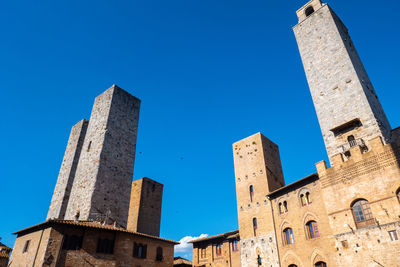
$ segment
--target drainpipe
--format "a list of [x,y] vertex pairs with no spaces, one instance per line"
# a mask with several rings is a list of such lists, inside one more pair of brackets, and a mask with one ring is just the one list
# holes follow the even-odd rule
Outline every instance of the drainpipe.
[[278,256],[278,261],[280,267],[281,265],[279,251],[278,244],[277,231],[276,233],[275,222],[274,211],[273,207],[272,202],[269,196],[267,196],[268,201],[269,200],[271,208],[273,224],[275,237],[276,243],[276,248]]
[[43,234],[44,230],[44,228],[41,232],[41,233],[38,246],[37,247],[34,259],[32,266],[33,267],[34,267],[38,252],[39,249],[41,244]]

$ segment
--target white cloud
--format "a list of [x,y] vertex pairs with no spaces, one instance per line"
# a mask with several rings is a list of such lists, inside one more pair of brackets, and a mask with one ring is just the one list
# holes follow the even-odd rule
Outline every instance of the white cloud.
[[174,252],[191,252],[192,250],[192,245],[191,243],[187,243],[189,242],[196,239],[208,237],[208,234],[201,234],[200,236],[194,237],[190,236],[186,236],[179,240],[180,244],[176,245],[174,250],[176,251]]

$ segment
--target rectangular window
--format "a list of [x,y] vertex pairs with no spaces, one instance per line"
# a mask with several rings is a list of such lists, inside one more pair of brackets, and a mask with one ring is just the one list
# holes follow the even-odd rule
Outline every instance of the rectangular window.
[[113,254],[114,246],[114,240],[107,239],[103,239],[99,238],[98,240],[97,249],[97,253],[112,254]]
[[28,250],[30,242],[30,240],[27,240],[25,243],[23,250],[23,253],[26,253]]
[[133,253],[133,257],[138,258],[145,259],[147,256],[147,245],[142,244],[134,242]]
[[234,240],[232,244],[232,250],[235,252],[239,250],[239,241],[238,240]]
[[218,244],[216,247],[216,256],[221,256],[222,254],[222,244]]
[[388,232],[392,241],[394,241],[398,240],[398,236],[396,231],[394,230],[392,231],[390,231]]
[[206,258],[206,248],[201,248],[200,250],[201,258]]
[[80,250],[82,247],[83,236],[69,235],[65,235],[63,243],[62,249],[67,250]]

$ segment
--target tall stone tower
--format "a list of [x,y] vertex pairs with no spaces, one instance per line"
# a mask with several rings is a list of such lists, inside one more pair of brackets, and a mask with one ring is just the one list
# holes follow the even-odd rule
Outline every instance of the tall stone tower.
[[136,146],[140,104],[140,100],[114,85],[96,98],[89,123],[83,121],[74,126],[63,162],[50,208],[48,218],[91,220],[101,220],[111,224],[115,222],[118,226],[126,227],[127,223]]
[[264,266],[279,266],[279,259],[273,220],[271,203],[266,197],[266,195],[284,185],[283,175],[278,146],[272,142],[260,133],[258,133],[233,144],[235,175],[238,213],[239,229],[241,241],[240,245],[241,249],[241,262],[243,267],[249,267],[258,266],[258,261],[269,264]]
[[161,214],[162,203],[163,185],[146,177],[132,182],[132,186],[128,221],[127,230],[133,231],[155,236],[159,236],[160,232]]
[[63,160],[56,185],[51,202],[47,217],[47,219],[64,219],[74,179],[82,148],[87,129],[88,124],[88,120],[82,120],[72,127],[72,128]]
[[352,156],[349,151],[352,146],[361,146],[365,152],[370,148],[369,140],[380,135],[386,144],[391,140],[391,128],[373,87],[350,37],[347,28],[327,4],[322,4],[320,0],[313,0],[297,11],[299,22],[294,28],[295,34],[315,107],[328,154],[332,164],[332,156],[341,154],[348,158]]

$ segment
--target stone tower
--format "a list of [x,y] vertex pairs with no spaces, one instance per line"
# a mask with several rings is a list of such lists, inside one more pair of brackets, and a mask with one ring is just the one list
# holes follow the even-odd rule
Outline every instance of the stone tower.
[[51,202],[47,217],[47,219],[64,219],[72,187],[84,140],[87,129],[88,124],[88,120],[82,120],[72,127],[72,128],[63,160],[56,185]]
[[89,123],[83,121],[74,126],[63,162],[50,208],[48,218],[89,220],[106,221],[106,223],[115,223],[119,226],[126,227],[127,223],[136,146],[140,104],[140,100],[114,85],[95,99]]
[[234,163],[235,173],[239,228],[241,241],[240,245],[241,249],[241,262],[243,267],[250,267],[257,266],[258,260],[269,265],[264,266],[279,266],[279,259],[272,215],[272,207],[266,195],[284,185],[283,175],[278,146],[272,142],[260,133],[258,133],[233,144]]
[[346,158],[352,157],[349,151],[352,146],[360,146],[365,152],[371,147],[368,141],[380,135],[385,143],[391,142],[391,128],[373,87],[350,37],[347,28],[327,4],[322,4],[320,0],[313,0],[297,11],[299,22],[294,28],[295,34],[312,96],[322,132],[328,155],[331,161],[334,155],[341,154]]
[[162,203],[163,185],[146,177],[132,182],[132,186],[128,221],[127,230],[133,231],[159,237],[160,233],[161,213]]

